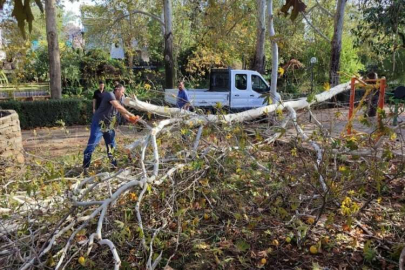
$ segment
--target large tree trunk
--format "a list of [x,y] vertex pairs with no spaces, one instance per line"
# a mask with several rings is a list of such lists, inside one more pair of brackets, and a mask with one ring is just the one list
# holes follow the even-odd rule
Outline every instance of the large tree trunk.
[[275,103],[279,100],[279,96],[277,93],[277,88],[278,66],[278,47],[277,43],[274,38],[275,34],[274,25],[273,4],[273,0],[269,0],[268,3],[267,9],[268,9],[269,22],[269,26],[268,28],[271,41],[272,49],[272,65],[271,84],[270,95],[273,100],[273,103]]
[[338,74],[340,67],[340,60],[341,48],[343,28],[344,15],[344,11],[347,0],[338,0],[337,7],[335,15],[334,28],[334,33],[333,38],[331,44],[331,59],[329,76],[330,84],[334,86],[339,84],[339,74]]
[[50,86],[52,99],[60,99],[62,95],[61,78],[61,74],[60,53],[59,49],[56,19],[56,13],[55,0],[45,0],[46,21],[47,39],[48,44],[49,64]]
[[252,69],[262,74],[264,74],[265,70],[265,56],[264,52],[265,46],[265,10],[265,0],[257,0],[258,19],[257,26],[257,32],[256,49],[253,63],[252,64]]
[[156,105],[138,100],[136,97],[132,98],[125,98],[123,102],[125,105],[139,111],[144,111],[158,115],[170,117],[171,119],[175,119],[182,115],[189,115],[191,119],[186,119],[184,120],[190,127],[194,125],[199,126],[207,123],[240,122],[248,121],[273,112],[277,109],[289,106],[297,110],[310,107],[310,106],[327,100],[337,95],[350,89],[350,83],[345,83],[334,87],[315,96],[313,100],[308,102],[307,97],[294,100],[251,109],[246,111],[224,115],[217,115],[213,114],[203,115],[199,115],[193,112],[188,111],[175,108],[170,108]]
[[163,0],[164,8],[165,33],[164,37],[165,45],[164,51],[165,73],[165,79],[166,77],[165,86],[167,88],[174,88],[174,72],[173,49],[173,44],[172,21],[172,13],[171,0]]
[[[128,68],[130,72],[133,72],[133,53],[132,48],[131,50],[128,54]],[[131,48],[130,46],[129,48]]]

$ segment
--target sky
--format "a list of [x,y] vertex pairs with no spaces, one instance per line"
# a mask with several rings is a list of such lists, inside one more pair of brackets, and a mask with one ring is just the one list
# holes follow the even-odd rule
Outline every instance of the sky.
[[77,20],[75,22],[76,25],[80,26],[80,6],[83,4],[90,5],[94,4],[94,2],[90,0],[81,0],[77,1],[77,0],[73,2],[68,0],[62,0],[61,3],[62,4],[64,5],[64,12],[71,12],[78,16]]

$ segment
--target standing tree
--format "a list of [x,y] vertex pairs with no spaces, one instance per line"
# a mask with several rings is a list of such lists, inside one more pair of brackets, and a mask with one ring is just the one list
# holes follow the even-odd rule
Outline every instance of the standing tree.
[[374,54],[375,56],[368,57],[369,63],[374,61],[378,63],[383,70],[387,71],[387,75],[391,78],[404,78],[405,68],[403,64],[396,64],[403,62],[405,51],[405,16],[403,16],[405,9],[405,1],[399,0],[386,0],[382,1],[370,0],[359,1],[358,7],[361,13],[362,17],[360,21],[352,31],[356,37],[356,47],[366,47],[368,51]]
[[[51,96],[53,99],[57,99],[61,98],[61,74],[60,55],[58,41],[56,17],[56,13],[55,0],[45,0],[46,22],[47,36],[48,44],[48,48],[50,63],[50,68],[49,72],[50,76],[50,80]],[[34,18],[31,8],[30,4],[30,0],[23,1],[24,3],[20,0],[14,0],[14,8],[12,14],[16,19],[21,32],[24,38],[26,38],[25,31],[25,23],[27,22],[29,27],[29,31],[32,32],[32,25]],[[36,3],[43,13],[43,9],[41,1],[35,0]],[[0,8],[2,8],[6,1],[0,1]]]
[[60,99],[62,94],[61,83],[61,73],[60,54],[58,41],[58,37],[56,25],[56,15],[55,0],[45,0],[46,23],[47,37],[48,44],[49,64],[50,85],[51,91],[51,99]]
[[[111,34],[122,39],[124,47],[128,53],[128,64],[131,68],[134,53],[133,48],[134,41],[143,46],[151,45],[152,43],[156,44],[155,35],[151,34],[151,25],[147,20],[143,20],[134,15],[141,15],[149,17],[153,21],[157,22],[161,25],[164,39],[164,49],[163,56],[165,63],[166,83],[165,88],[173,88],[174,82],[173,42],[172,19],[172,10],[170,1],[165,1],[163,7],[162,19],[159,15],[152,14],[158,10],[162,9],[161,5],[149,5],[148,9],[143,8],[148,3],[140,1],[135,3],[132,1],[124,1],[111,3],[108,1],[102,1],[97,5],[92,5],[82,7],[82,16],[85,21],[88,28],[87,35],[101,43],[110,44]],[[103,24],[97,23],[101,16]],[[148,32],[143,31],[146,27],[150,28]]]
[[257,71],[262,74],[264,74],[265,70],[265,53],[264,55],[265,42],[265,0],[257,0],[257,9],[258,13],[257,22],[257,30],[256,47],[255,54],[252,65],[252,69]]
[[338,0],[337,5],[335,16],[334,27],[334,32],[333,37],[331,43],[331,54],[330,71],[329,75],[330,79],[330,85],[334,86],[339,84],[339,74],[338,74],[340,67],[340,58],[342,43],[343,24],[344,18],[344,14],[345,6],[348,0]]
[[163,0],[164,16],[165,26],[164,41],[165,45],[164,50],[165,74],[165,88],[174,88],[174,72],[173,49],[173,43],[172,20],[172,8],[170,0]]
[[[329,73],[329,80],[332,86],[335,86],[339,84],[339,78],[340,60],[342,44],[343,27],[344,13],[347,0],[338,0],[337,2],[335,15],[334,16],[334,28],[333,37],[331,43],[331,59]],[[305,20],[315,31],[319,35],[325,40],[329,41],[328,37],[317,28],[313,24],[307,17],[305,11],[305,4],[302,3],[301,0],[287,0],[286,6],[283,6],[282,11],[286,13],[290,7],[294,7],[291,15],[291,19],[295,19],[299,11]],[[320,8],[321,10],[329,16],[333,16],[330,12],[320,4],[318,0],[316,0],[316,4],[308,10],[311,10],[316,7]],[[294,9],[298,10],[294,13]]]
[[278,46],[276,41],[274,37],[275,35],[274,24],[273,5],[273,1],[269,0],[268,3],[269,26],[269,35],[271,40],[272,50],[272,68],[271,81],[271,85],[270,94],[272,98],[276,98],[275,97],[277,89],[278,63]]

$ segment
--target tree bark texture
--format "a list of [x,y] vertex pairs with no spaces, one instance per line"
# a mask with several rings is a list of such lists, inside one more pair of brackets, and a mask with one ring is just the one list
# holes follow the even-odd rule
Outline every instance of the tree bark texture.
[[264,52],[265,46],[265,11],[266,13],[265,4],[265,0],[257,0],[257,11],[258,16],[257,25],[257,30],[256,47],[254,59],[252,65],[252,69],[255,70],[260,73],[263,74],[265,73],[265,56]]
[[165,45],[164,51],[165,73],[165,88],[174,88],[174,72],[173,49],[173,44],[172,21],[172,11],[171,0],[163,0],[164,11],[165,31],[164,37]]
[[339,74],[338,74],[340,67],[340,58],[342,42],[343,25],[344,19],[344,14],[345,6],[348,0],[338,0],[337,5],[335,16],[334,25],[334,31],[333,38],[331,42],[331,57],[329,77],[330,82],[331,86],[339,85]]
[[128,55],[128,67],[130,72],[132,72],[133,66],[134,52],[134,50],[136,54],[136,52],[133,48],[132,46],[132,42],[131,41],[127,47],[129,51],[127,55]]
[[56,13],[55,0],[45,0],[46,23],[47,39],[48,44],[49,64],[50,85],[51,95],[51,99],[59,99],[62,97],[61,78],[61,72],[60,53],[59,49],[57,28],[56,19]]
[[276,41],[274,38],[275,34],[274,25],[273,2],[272,0],[268,0],[267,8],[268,12],[269,34],[271,40],[272,52],[272,68],[271,81],[271,85],[270,94],[273,101],[277,101],[277,89],[278,67],[278,46]]

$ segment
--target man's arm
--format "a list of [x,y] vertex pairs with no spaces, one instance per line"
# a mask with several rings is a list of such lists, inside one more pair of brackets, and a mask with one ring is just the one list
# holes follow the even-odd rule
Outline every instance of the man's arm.
[[135,123],[137,121],[136,117],[139,118],[139,116],[135,116],[124,108],[117,100],[111,100],[110,102],[118,111],[124,118],[133,123]]
[[96,109],[95,110],[96,106],[96,99],[93,99],[93,113],[95,113]]

